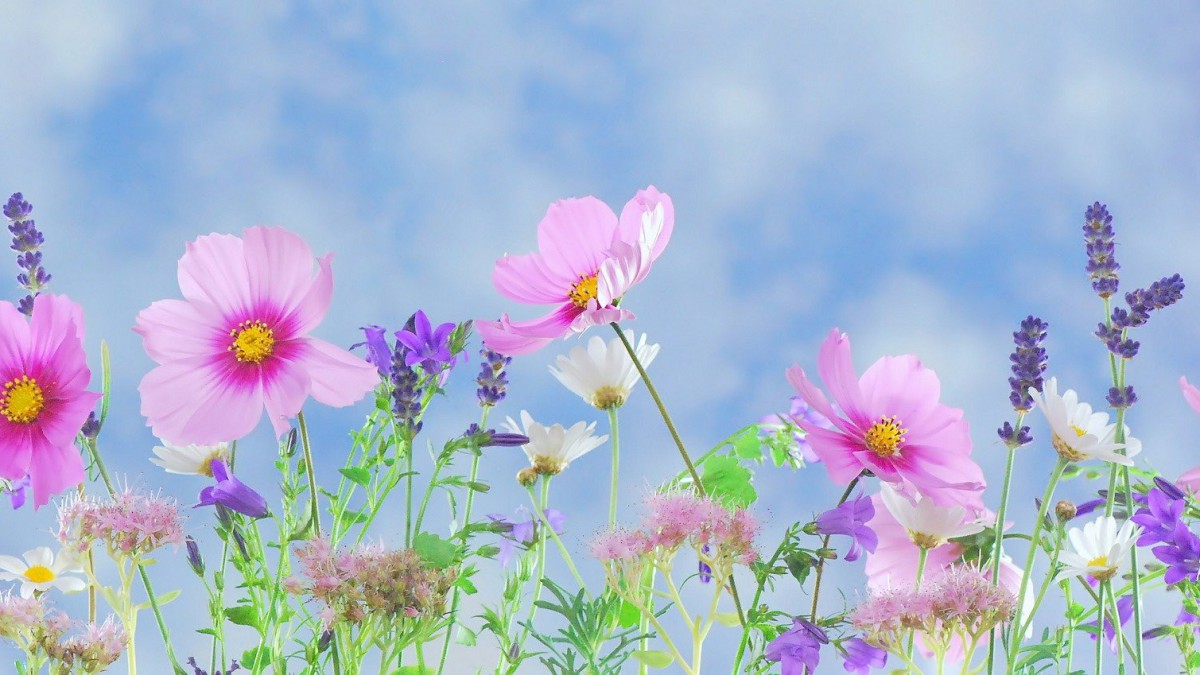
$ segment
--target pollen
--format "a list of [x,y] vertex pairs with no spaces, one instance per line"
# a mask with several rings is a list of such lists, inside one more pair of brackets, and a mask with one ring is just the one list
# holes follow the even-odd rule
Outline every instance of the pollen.
[[262,362],[273,354],[275,343],[274,331],[261,321],[243,321],[234,329],[229,332],[234,341],[227,349],[235,354],[236,360],[242,363],[257,364]]
[[871,426],[864,436],[864,442],[868,449],[880,457],[893,457],[899,455],[904,436],[907,432],[895,416],[885,416]]
[[1088,561],[1086,566],[1090,569],[1095,567],[1104,568],[1088,574],[1098,581],[1105,581],[1110,579],[1115,576],[1117,569],[1111,565],[1106,555],[1102,555]]
[[36,380],[25,375],[6,382],[3,391],[0,395],[0,412],[10,423],[27,424],[35,422],[46,404],[43,390]]
[[55,573],[50,569],[44,566],[36,565],[28,568],[24,573],[25,578],[29,581],[35,583],[44,583],[52,581],[56,578]]
[[579,282],[573,285],[571,290],[568,295],[572,303],[578,308],[583,309],[587,307],[589,302],[597,297],[597,275],[593,275],[581,277]]

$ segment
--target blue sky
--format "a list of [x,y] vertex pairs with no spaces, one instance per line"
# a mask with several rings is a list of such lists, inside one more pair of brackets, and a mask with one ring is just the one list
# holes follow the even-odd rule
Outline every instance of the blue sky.
[[[317,335],[347,345],[369,322],[396,326],[419,307],[439,321],[519,313],[490,288],[491,263],[503,253],[533,250],[536,223],[554,199],[593,193],[616,207],[650,182],[673,196],[677,217],[672,245],[626,303],[640,315],[634,327],[664,346],[652,372],[693,448],[705,448],[747,422],[787,405],[786,366],[814,366],[816,347],[832,325],[850,332],[860,370],[883,354],[916,353],[942,377],[944,402],[965,408],[985,474],[998,483],[1003,459],[992,430],[1007,418],[1008,335],[1028,312],[1050,321],[1051,372],[1096,403],[1106,390],[1103,352],[1090,334],[1102,311],[1087,287],[1080,229],[1085,205],[1103,200],[1115,216],[1124,288],[1174,273],[1199,280],[1200,48],[1195,7],[1064,3],[1047,6],[719,3],[469,3],[409,7],[318,2],[170,6],[145,3],[5,5],[0,11],[6,39],[0,42],[0,191],[24,191],[47,238],[45,254],[54,289],[85,304],[91,354],[108,339],[116,363],[115,416],[103,439],[112,465],[137,485],[161,486],[189,503],[196,486],[160,475],[145,460],[154,441],[137,412],[136,382],[152,366],[130,329],[136,312],[156,299],[177,296],[174,267],[185,242],[208,232],[237,232],[253,224],[282,224],[304,235],[316,251],[336,250],[334,308]],[[1130,422],[1145,444],[1145,463],[1172,475],[1200,463],[1194,418],[1174,384],[1182,373],[1200,380],[1199,312],[1187,297],[1141,332],[1142,351],[1129,372],[1141,400]],[[514,364],[512,394],[500,413],[571,422],[595,417],[582,403],[566,398],[544,367],[572,344],[560,344]],[[819,469],[760,473],[763,512],[774,532],[829,505],[837,493]],[[678,461],[644,394],[623,411],[625,464],[631,485],[661,481]],[[602,521],[607,497],[570,472],[557,481],[577,544]],[[453,395],[430,418],[429,437],[438,442],[472,419],[474,360],[451,380]],[[521,500],[508,481],[524,460],[498,452],[485,469],[497,487],[485,503],[488,511],[512,510]],[[316,412],[330,469],[340,460],[335,449],[364,410]],[[51,511],[21,523],[5,553],[46,543]],[[1018,469],[1038,483],[1052,464],[1045,446],[1023,454]],[[155,571],[163,587],[185,571],[181,563]],[[269,433],[259,429],[263,471],[269,466]],[[861,583],[852,569],[842,579],[849,594]],[[153,654],[154,635],[145,633],[142,653]]]

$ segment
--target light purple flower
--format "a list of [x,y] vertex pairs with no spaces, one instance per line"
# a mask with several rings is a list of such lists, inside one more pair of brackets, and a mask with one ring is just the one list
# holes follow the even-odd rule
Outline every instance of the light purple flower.
[[[1123,629],[1133,614],[1133,599],[1131,595],[1127,595],[1120,598],[1116,601],[1119,624]],[[1111,613],[1111,607],[1107,607],[1105,618],[1104,632],[1109,649],[1115,654],[1117,650],[1117,632],[1114,626]],[[1094,633],[1090,633],[1090,638],[1095,641],[1098,636]],[[1088,624],[1094,628],[1098,622],[1092,622]]]
[[449,338],[455,327],[455,323],[442,323],[435,330],[423,311],[419,310],[413,315],[411,330],[407,329],[396,332],[396,339],[410,350],[405,355],[405,364],[411,367],[419,363],[427,374],[439,373],[443,369],[453,366],[455,359],[450,350]]
[[23,507],[26,500],[26,489],[30,487],[31,483],[30,475],[26,474],[23,478],[12,483],[4,492],[10,496],[11,504],[13,510],[18,510]]
[[863,549],[870,553],[874,553],[878,543],[878,536],[866,523],[874,517],[875,511],[871,498],[861,495],[817,516],[815,523],[818,533],[825,535],[846,535],[852,537],[852,546],[843,558],[851,563],[860,557]]
[[807,464],[816,463],[820,461],[808,441],[805,434],[799,427],[801,422],[811,425],[829,429],[833,428],[832,423],[811,407],[799,396],[792,396],[789,414],[773,414],[762,417],[759,422],[759,436],[764,437],[773,436],[790,424],[798,428],[793,433],[793,441],[795,448],[795,453]]
[[[698,569],[699,581],[702,583],[710,583],[712,579],[712,567],[702,560],[700,560],[698,564]],[[711,553],[711,548],[709,544],[704,544],[701,549],[702,553],[707,554]]]
[[845,651],[844,669],[857,675],[867,675],[872,668],[884,668],[887,661],[887,651],[871,645],[861,638],[854,638],[845,642],[841,645]]
[[793,627],[776,638],[767,645],[764,656],[768,661],[781,662],[782,675],[802,675],[815,672],[819,661],[819,651],[822,645],[829,643],[828,637],[821,628],[796,616]]
[[[526,507],[522,506],[517,508],[515,515],[512,519],[503,514],[489,514],[488,516],[499,528],[499,532],[502,536],[498,544],[499,551],[498,558],[505,567],[515,555],[517,544],[527,546],[535,541],[540,523]],[[561,534],[565,523],[566,517],[563,513],[555,509],[547,509],[543,512],[547,522],[556,534]]]
[[1143,527],[1143,532],[1137,541],[1137,546],[1145,546],[1156,543],[1171,543],[1174,539],[1177,524],[1186,506],[1186,501],[1182,498],[1173,498],[1160,489],[1151,489],[1148,493],[1145,507],[1137,511],[1129,520]]
[[1194,582],[1200,577],[1200,538],[1189,529],[1186,524],[1181,521],[1176,523],[1170,539],[1163,541],[1163,545],[1155,546],[1152,551],[1156,558],[1168,566],[1163,579],[1168,585],[1177,583],[1182,580],[1188,579]]
[[380,325],[362,326],[366,341],[350,346],[350,350],[365,346],[367,350],[366,360],[376,367],[381,376],[386,377],[390,374],[392,359],[392,350],[386,339],[386,329]]
[[220,504],[232,510],[252,518],[262,518],[268,514],[268,507],[264,497],[235,477],[228,469],[224,461],[217,459],[212,462],[213,477],[216,481],[215,485],[204,488],[199,495],[200,502],[195,507]]

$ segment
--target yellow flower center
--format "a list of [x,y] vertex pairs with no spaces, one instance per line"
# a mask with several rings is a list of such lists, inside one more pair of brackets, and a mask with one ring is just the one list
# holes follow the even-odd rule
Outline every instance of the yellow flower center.
[[590,300],[597,298],[597,275],[594,274],[589,276],[581,277],[580,281],[573,285],[571,290],[568,295],[572,303],[577,307],[581,309],[586,308]]
[[591,404],[598,409],[603,410],[611,410],[621,407],[625,401],[628,393],[619,387],[609,386],[602,386],[593,393],[590,400]]
[[45,400],[43,390],[34,379],[26,375],[11,380],[4,385],[4,390],[0,395],[0,413],[12,423],[27,424],[34,422],[38,417],[45,405]]
[[229,333],[234,339],[228,350],[234,352],[237,361],[244,363],[259,364],[274,353],[275,340],[273,331],[263,321],[244,321]]
[[25,572],[24,575],[27,580],[34,583],[43,583],[53,581],[56,577],[53,571],[45,566],[37,565],[29,567]]
[[[1052,446],[1061,457],[1071,462],[1078,462],[1087,458],[1087,456],[1070,446],[1066,441],[1056,434],[1052,434]],[[1070,429],[1075,433],[1077,438],[1086,435],[1086,431],[1075,425],[1070,425]]]
[[1098,567],[1103,568],[1097,571],[1089,572],[1090,576],[1098,581],[1106,581],[1113,578],[1116,574],[1117,568],[1110,563],[1106,555],[1102,555],[1087,561],[1088,568]]
[[945,539],[921,532],[913,531],[908,531],[910,541],[920,548],[927,550],[931,550],[940,546],[945,543]]
[[901,426],[899,420],[893,416],[885,416],[871,426],[867,431],[864,437],[864,441],[868,449],[880,457],[892,457],[900,454],[900,446],[904,439],[907,430]]
[[1070,428],[1075,432],[1077,437],[1082,437],[1087,433],[1084,429],[1078,428],[1080,427],[1074,425],[1070,425]]

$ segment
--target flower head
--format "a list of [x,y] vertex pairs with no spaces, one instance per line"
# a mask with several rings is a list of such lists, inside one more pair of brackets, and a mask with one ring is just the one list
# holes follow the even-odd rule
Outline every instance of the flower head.
[[278,227],[251,227],[240,237],[222,234],[205,235],[190,243],[179,263],[179,281],[184,300],[160,300],[138,313],[136,329],[149,356],[160,364],[141,380],[142,411],[157,436],[178,444],[211,444],[240,438],[252,432],[266,410],[277,436],[289,431],[290,422],[310,395],[325,405],[345,406],[359,401],[378,384],[378,373],[369,363],[332,344],[309,336],[326,315],[332,295],[331,254],[316,260],[318,271],[313,275],[314,258],[307,244],[299,236]]
[[1096,202],[1087,208],[1083,229],[1088,259],[1086,268],[1092,281],[1093,290],[1102,298],[1108,298],[1117,291],[1119,284],[1117,272],[1121,267],[1115,260],[1114,232],[1112,225],[1112,218],[1105,205]]
[[82,578],[67,575],[82,572],[78,559],[69,553],[61,553],[57,557],[49,547],[38,547],[24,553],[21,560],[12,556],[0,555],[0,581],[21,581],[21,597],[30,597],[36,592],[45,592],[54,587],[65,593],[82,591],[88,585]]
[[591,326],[634,318],[632,313],[617,306],[625,293],[644,278],[669,241],[674,222],[673,206],[669,197],[652,186],[638,192],[624,207],[619,219],[610,208],[594,197],[562,200],[551,205],[538,227],[539,252],[520,256],[508,255],[497,261],[492,275],[497,291],[516,302],[557,306],[550,314],[530,321],[513,322],[504,314],[499,321],[475,322],[487,348],[510,355],[534,352],[554,339],[585,330]]
[[17,282],[29,293],[18,302],[19,312],[31,317],[34,299],[50,281],[52,277],[41,265],[42,255],[40,248],[44,241],[44,235],[37,229],[35,221],[29,217],[33,207],[20,193],[13,193],[3,208],[3,213],[10,221],[8,228],[12,236],[11,249],[17,252],[18,267],[22,270],[17,277]]
[[205,488],[200,493],[199,502],[195,507],[220,504],[232,510],[252,518],[261,518],[266,516],[269,511],[265,498],[260,494],[235,477],[222,460],[218,459],[210,463],[216,484]]
[[839,414],[798,365],[788,370],[788,378],[805,401],[836,426],[831,430],[801,421],[814,451],[826,466],[833,481],[846,485],[866,469],[890,483],[908,483],[939,505],[977,505],[984,482],[981,468],[970,458],[971,442],[967,423],[962,418],[962,411],[939,403],[940,383],[936,375],[912,355],[881,358],[860,377],[855,379],[848,337],[834,329],[823,343],[818,360],[818,371],[843,414]]
[[556,475],[566,468],[574,461],[602,444],[608,439],[608,435],[594,436],[595,422],[588,424],[580,421],[568,429],[557,423],[547,427],[534,421],[527,411],[522,410],[520,414],[521,420],[520,426],[510,417],[504,427],[512,433],[523,434],[529,438],[529,442],[522,446],[533,467],[540,475]]
[[874,552],[878,543],[878,536],[867,524],[876,514],[871,498],[864,495],[859,496],[817,516],[815,522],[817,532],[824,535],[846,535],[852,538],[851,548],[843,558],[849,562],[857,561],[863,549],[870,553]]
[[74,444],[75,438],[100,395],[86,391],[90,376],[82,343],[83,327],[82,308],[64,296],[44,294],[34,299],[31,319],[27,320],[10,303],[0,302],[0,392],[0,478],[14,481],[29,476],[36,508],[44,505],[52,494],[82,482],[84,477],[82,460]]
[[[1061,457],[1073,462],[1096,459],[1129,466],[1133,465],[1132,457],[1141,451],[1141,443],[1127,435],[1125,443],[1116,443],[1115,438],[1116,425],[1108,423],[1108,414],[1101,412],[1093,412],[1089,404],[1079,401],[1076,392],[1070,388],[1060,395],[1056,378],[1050,377],[1041,392],[1031,388],[1029,393],[1046,417],[1052,432],[1052,445]],[[1122,447],[1127,451],[1124,455],[1115,452]]]
[[455,357],[450,350],[450,338],[456,326],[454,323],[444,323],[434,328],[424,312],[419,310],[413,315],[412,328],[399,331],[395,334],[396,340],[409,348],[405,356],[406,364],[411,367],[419,364],[427,374],[436,374],[454,365]]
[[880,669],[885,667],[887,662],[887,651],[874,646],[861,638],[853,638],[842,643],[842,647],[845,651],[845,656],[843,666],[846,671],[860,675],[868,675],[872,668]]
[[1017,411],[1029,411],[1032,407],[1032,399],[1027,392],[1032,388],[1041,391],[1043,383],[1043,375],[1047,366],[1047,357],[1045,349],[1041,346],[1048,329],[1048,324],[1040,319],[1031,315],[1021,322],[1020,329],[1013,333],[1015,348],[1010,358],[1012,364],[1011,368],[1013,375],[1009,380],[1011,388],[1010,401]]
[[72,495],[59,505],[57,539],[69,550],[81,554],[89,550],[97,542],[105,546],[110,555],[137,558],[144,556],[168,544],[179,545],[184,543],[183,518],[175,501],[158,495],[137,493],[126,489],[111,497],[100,498]]
[[381,377],[388,377],[391,367],[393,350],[387,341],[385,328],[377,324],[360,328],[364,333],[365,338],[364,342],[356,343],[348,348],[352,350],[362,347],[366,347],[367,352],[366,361],[375,366]]
[[485,408],[493,407],[506,397],[508,382],[506,368],[511,362],[511,357],[509,357],[484,347],[481,351],[482,360],[481,371],[475,380],[478,385],[477,396],[480,406]]
[[765,651],[766,660],[781,663],[782,675],[803,675],[816,671],[819,661],[821,647],[829,643],[829,639],[820,627],[796,616],[793,620],[793,627],[780,635],[767,645]]
[[[606,342],[601,337],[594,336],[587,342],[587,348],[576,347],[571,350],[569,356],[558,356],[556,360],[558,368],[551,366],[550,371],[562,384],[589,404],[601,410],[608,410],[622,406],[640,379],[639,373],[619,337]],[[630,343],[636,345],[635,352],[643,367],[648,367],[657,355],[659,344],[647,344],[647,337],[644,333],[640,338],[630,331],[625,331]]]
[[[541,522],[525,506],[517,507],[515,516],[511,519],[503,514],[489,514],[488,516],[499,529],[501,535],[498,558],[504,567],[514,558],[516,545],[527,546],[538,538]],[[562,512],[555,509],[545,509],[544,514],[546,521],[556,534],[562,534],[566,518]]]
[[160,446],[156,446],[152,449],[156,457],[149,460],[169,473],[185,475],[196,475],[212,478],[214,474],[213,462],[224,461],[228,455],[228,446],[225,442],[214,445],[191,445],[179,446],[165,442]]
[[911,497],[884,483],[881,487],[881,500],[898,523],[904,528],[912,542],[920,548],[928,550],[944,545],[951,539],[970,535],[982,531],[984,524],[977,518],[968,517],[967,510],[960,506],[941,507],[919,494]]
[[1110,516],[1102,516],[1080,528],[1071,528],[1068,533],[1069,540],[1075,550],[1063,550],[1060,558],[1065,573],[1072,576],[1087,575],[1098,581],[1105,581],[1114,577],[1122,566],[1126,564],[1128,556],[1140,531],[1139,527],[1133,522],[1128,520],[1118,526],[1117,520]]

